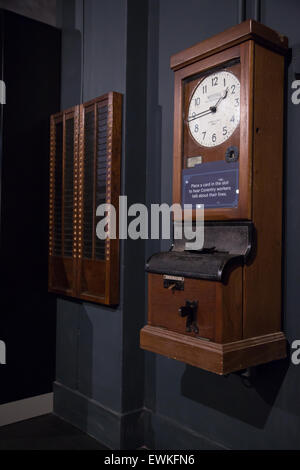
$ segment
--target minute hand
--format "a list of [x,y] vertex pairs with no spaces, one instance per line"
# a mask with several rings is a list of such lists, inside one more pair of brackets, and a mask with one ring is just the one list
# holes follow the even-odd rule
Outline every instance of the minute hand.
[[211,108],[208,109],[188,118],[187,122],[191,122],[192,121],[208,114],[211,114],[213,112]]
[[217,110],[217,108],[220,102],[227,97],[228,92],[228,88],[225,89],[223,93],[220,97],[217,102],[214,106],[210,107],[210,109],[212,112],[216,112]]

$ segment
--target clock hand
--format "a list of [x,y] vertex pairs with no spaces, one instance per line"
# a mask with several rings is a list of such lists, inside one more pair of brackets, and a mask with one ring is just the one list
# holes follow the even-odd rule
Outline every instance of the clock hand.
[[211,108],[208,109],[188,118],[187,122],[191,122],[192,121],[208,114],[211,114],[212,112]]
[[221,96],[218,100],[216,104],[214,106],[210,107],[211,112],[215,113],[217,110],[217,108],[220,102],[227,97],[228,91],[228,86],[224,91]]
[[191,117],[188,118],[187,122],[190,122],[203,116],[206,116],[207,114],[214,113],[217,111],[217,107],[221,101],[227,97],[228,92],[228,88],[226,88],[221,96],[218,100],[216,104],[208,109]]

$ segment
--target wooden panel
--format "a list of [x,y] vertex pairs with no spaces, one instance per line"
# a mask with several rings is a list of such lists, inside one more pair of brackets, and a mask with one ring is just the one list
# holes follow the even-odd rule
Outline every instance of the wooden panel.
[[66,295],[73,295],[74,291],[74,280],[73,259],[69,258],[59,257],[54,256],[49,258],[50,272],[50,276],[51,284],[49,284],[49,290],[52,292],[58,293]]
[[101,204],[113,204],[116,209],[116,215],[118,219],[118,206],[120,191],[121,134],[122,118],[122,95],[113,92],[81,105],[80,129],[79,174],[79,186],[78,246],[77,295],[82,298],[109,305],[116,305],[119,301],[119,239],[100,240],[96,235],[96,227],[99,220],[96,216],[97,207]]
[[283,149],[284,57],[266,49],[259,45],[255,45],[254,110],[253,179],[253,221],[256,229],[257,247],[254,259],[244,270],[244,338],[248,338],[254,335],[269,333],[281,330],[281,272],[282,238],[282,181]]
[[91,301],[95,301],[100,300],[105,304],[105,261],[100,261],[94,260],[82,259],[80,264],[81,268],[80,278],[81,282],[80,289],[80,297]]
[[287,354],[287,344],[285,336],[281,331],[276,333],[268,334],[225,344],[223,348],[223,373],[227,374],[231,372],[244,369],[269,362],[286,358]]
[[75,181],[77,177],[77,168],[76,164],[78,156],[78,124],[79,108],[75,107],[63,112],[55,115],[51,117],[50,155],[50,201],[49,224],[49,281],[48,283],[49,291],[58,292],[67,295],[75,295],[76,242],[74,246],[74,240],[76,240],[76,210],[77,191]]
[[238,267],[233,270],[225,283],[216,283],[216,300],[217,308],[215,322],[215,341],[219,343],[225,343],[242,339],[243,329],[243,267]]
[[143,349],[154,352],[208,371],[223,375],[236,371],[286,357],[286,341],[283,333],[280,332],[276,333],[229,343],[224,345],[188,336],[149,325],[147,325],[141,330],[140,339],[140,344]]
[[222,374],[222,345],[192,337],[151,325],[147,325],[141,330],[140,337],[140,342],[141,348],[150,351],[166,356],[173,359],[181,361],[196,367],[200,367],[207,370]]
[[112,203],[116,209],[117,223],[120,188],[121,142],[122,116],[122,95],[112,92],[84,104],[58,114],[51,117],[50,184],[49,290],[109,305],[116,305],[119,300],[119,239],[99,240],[96,235],[96,209],[101,204]]
[[[184,291],[164,289],[163,280],[163,276],[158,274],[148,274],[148,323],[151,325],[164,328],[193,337],[201,337],[209,339],[219,343],[223,343],[242,339],[243,323],[243,297],[242,292],[243,268],[239,267],[233,270],[225,283],[211,281],[186,278],[184,280]],[[197,318],[196,322],[200,333],[186,332],[186,319],[179,316],[178,309],[185,304],[186,300],[198,302]]]
[[109,93],[109,104],[110,110],[108,124],[108,153],[107,176],[107,187],[106,202],[112,204],[116,209],[116,215],[117,219],[116,223],[117,239],[106,240],[105,253],[106,269],[105,304],[117,304],[119,300],[120,281],[119,276],[120,265],[119,258],[119,241],[118,237],[119,225],[119,199],[121,188],[121,164],[122,142],[122,104],[123,98],[121,94],[115,93]]
[[[189,336],[198,336],[210,339],[214,339],[214,323],[216,308],[216,282],[198,280],[185,278],[183,291],[169,290],[163,286],[163,276],[156,274],[149,274],[149,287],[148,318],[149,324],[170,329],[170,330],[185,334]],[[198,334],[186,332],[186,318],[180,317],[178,310],[180,307],[185,305],[186,300],[198,302],[197,317]]]

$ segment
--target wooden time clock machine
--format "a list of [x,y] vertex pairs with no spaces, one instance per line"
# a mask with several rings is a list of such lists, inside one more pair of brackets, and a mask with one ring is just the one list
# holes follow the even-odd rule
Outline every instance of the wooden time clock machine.
[[[185,240],[175,240],[170,252],[154,254],[147,262],[148,280],[148,323],[141,331],[140,342],[142,348],[221,375],[286,357],[286,340],[281,328],[281,290],[283,137],[285,60],[288,50],[288,39],[254,20],[249,20],[171,57],[171,67],[175,74],[174,112],[173,203],[192,204],[193,209],[188,215],[194,224],[196,204],[204,204],[204,247],[199,251],[186,250]],[[174,230],[179,222],[174,214]]]

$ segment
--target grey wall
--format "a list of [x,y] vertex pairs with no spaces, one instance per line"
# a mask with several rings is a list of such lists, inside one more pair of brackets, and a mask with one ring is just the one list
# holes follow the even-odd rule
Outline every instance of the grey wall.
[[[105,442],[112,448],[137,446],[144,442],[151,448],[192,448],[197,449],[228,448],[239,449],[256,448],[299,448],[300,408],[297,392],[300,386],[300,371],[287,360],[258,367],[247,383],[237,374],[220,377],[158,355],[141,352],[138,346],[139,329],[146,320],[146,278],[143,271],[144,260],[152,253],[169,247],[169,242],[147,241],[146,246],[142,243],[128,242],[122,245],[121,279],[122,293],[120,307],[115,310],[68,300],[59,300],[58,323],[57,377],[55,397],[56,412]],[[75,104],[81,97],[85,100],[112,89],[125,93],[123,145],[122,189],[132,202],[172,202],[173,75],[169,67],[170,55],[236,24],[240,15],[238,0],[151,0],[145,2],[130,0],[85,0],[84,5],[77,0],[67,4],[72,10],[64,12],[65,21],[71,18],[75,26],[81,30],[78,50],[66,45],[64,51],[65,74],[71,71],[76,81],[65,80],[63,88],[64,103]],[[287,90],[287,138],[285,152],[286,173],[285,268],[284,291],[284,326],[289,342],[300,337],[300,318],[297,305],[299,255],[297,249],[300,234],[299,207],[297,189],[300,160],[297,140],[300,108],[292,105],[289,96],[295,70],[293,63],[289,68]],[[262,22],[289,37],[291,46],[300,43],[299,23],[300,5],[297,0],[262,0],[261,13],[255,10],[255,1],[247,0],[245,12],[248,17],[260,13]],[[80,62],[83,80],[74,71]]]

